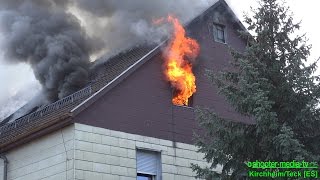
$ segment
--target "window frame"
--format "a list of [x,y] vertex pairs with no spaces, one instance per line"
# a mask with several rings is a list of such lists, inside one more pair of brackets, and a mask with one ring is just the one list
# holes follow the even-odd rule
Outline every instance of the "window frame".
[[[227,44],[227,39],[226,26],[222,24],[218,23],[213,23],[213,28],[212,26],[213,32],[214,41],[219,43],[226,44]],[[221,31],[219,32],[223,31],[223,39],[218,38],[218,31]]]
[[[183,107],[188,108],[192,108],[193,110],[194,106],[194,97],[195,93],[190,97],[189,97],[188,101],[188,105],[176,105],[171,102],[173,106]],[[172,90],[172,94],[171,97],[172,95],[171,100],[175,95],[176,92],[177,94],[177,90],[173,88]]]
[[[136,150],[136,154],[137,170],[136,174],[138,179],[138,175],[145,175],[147,177],[152,177],[152,180],[162,180],[162,167],[161,152],[163,151],[159,150],[152,149],[146,148],[141,148],[137,147]],[[148,153],[152,153],[156,154],[157,158],[156,157],[157,163],[157,172],[155,174],[153,173],[138,171],[138,151]]]

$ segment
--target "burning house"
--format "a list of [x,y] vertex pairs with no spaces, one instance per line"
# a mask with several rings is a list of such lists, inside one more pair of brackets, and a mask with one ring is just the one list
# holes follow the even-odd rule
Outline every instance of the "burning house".
[[[170,23],[173,28],[173,33],[169,38],[158,43],[149,43],[136,46],[113,56],[103,63],[93,68],[89,74],[81,69],[68,68],[76,75],[86,80],[80,83],[83,88],[59,100],[35,110],[17,119],[3,122],[0,128],[0,150],[1,154],[0,179],[20,180],[50,179],[65,180],[141,180],[183,180],[194,179],[195,175],[190,168],[191,162],[204,166],[208,165],[201,154],[193,144],[193,132],[201,133],[194,116],[194,107],[198,106],[209,107],[221,115],[232,120],[251,124],[250,120],[244,118],[235,112],[222,96],[218,95],[217,88],[211,84],[205,76],[205,69],[221,70],[228,67],[228,63],[231,58],[229,51],[229,46],[240,51],[244,49],[247,42],[239,37],[238,30],[245,29],[233,13],[224,0],[220,0],[183,27],[173,15],[159,20],[155,23]],[[87,54],[79,54],[79,58],[87,57]],[[80,61],[83,68],[87,62]],[[217,167],[216,172],[220,171],[222,167]],[[80,52],[75,49],[73,54]],[[49,59],[58,56],[54,54]],[[53,84],[45,84],[49,87]]]

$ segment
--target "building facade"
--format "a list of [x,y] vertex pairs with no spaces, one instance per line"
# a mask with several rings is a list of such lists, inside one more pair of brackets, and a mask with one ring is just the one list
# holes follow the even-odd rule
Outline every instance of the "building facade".
[[[49,134],[9,151],[6,155],[9,161],[8,167],[8,179],[23,180],[44,179],[61,180],[65,179],[70,180],[136,180],[138,175],[148,174],[156,179],[183,180],[194,179],[194,174],[190,168],[190,163],[196,163],[205,166],[206,164],[201,153],[197,153],[195,146],[188,144],[176,142],[174,145],[172,141],[145,136],[117,131],[75,123],[64,128]],[[153,163],[148,163],[148,159],[137,160],[142,157],[137,155],[142,152],[147,154],[152,153],[158,154],[157,158],[150,160],[160,160],[161,167],[156,168],[156,172],[152,169]],[[139,165],[140,161],[148,164],[143,164]],[[2,171],[0,177],[3,177]],[[150,165],[144,168],[145,165]],[[3,170],[3,163],[1,167]]]
[[[230,56],[229,47],[242,51],[246,46],[246,40],[239,38],[238,30],[244,30],[242,25],[232,12],[225,1],[221,0],[186,25],[188,35],[197,40],[201,47],[200,55],[194,68],[197,84],[197,91],[192,100],[192,106],[174,106],[171,101],[173,92],[170,86],[164,79],[162,72],[162,58],[161,49],[166,45],[166,41],[156,45],[140,46],[114,57],[96,69],[92,76],[93,81],[85,88],[67,97],[0,127],[0,150],[9,162],[1,161],[0,172],[0,179],[4,179],[6,174],[8,180],[35,180],[39,179],[54,180],[187,180],[194,179],[195,174],[190,167],[191,163],[208,166],[204,159],[204,154],[198,153],[193,141],[193,132],[202,133],[195,118],[194,110],[195,106],[209,107],[222,116],[231,120],[252,123],[249,119],[242,117],[234,111],[224,98],[218,94],[217,87],[212,85],[205,75],[205,69],[221,70],[229,67]],[[215,171],[220,172],[222,167],[216,167]]]

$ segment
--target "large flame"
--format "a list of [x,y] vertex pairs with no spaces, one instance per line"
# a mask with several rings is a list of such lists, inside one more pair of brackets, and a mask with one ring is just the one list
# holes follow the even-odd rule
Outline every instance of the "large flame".
[[199,55],[200,47],[196,40],[192,39],[193,38],[186,37],[185,31],[178,19],[172,16],[168,16],[167,21],[173,24],[174,29],[173,36],[168,46],[165,51],[165,65],[164,63],[165,68],[164,73],[168,80],[176,91],[172,100],[172,103],[176,105],[188,105],[188,100],[196,91],[196,85],[195,81],[196,79],[192,71],[192,65],[190,61],[194,59]]

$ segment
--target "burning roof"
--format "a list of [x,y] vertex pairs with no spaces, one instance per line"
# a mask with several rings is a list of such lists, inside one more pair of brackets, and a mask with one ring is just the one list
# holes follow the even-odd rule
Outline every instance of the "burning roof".
[[[63,1],[59,0],[30,0],[26,1],[14,0],[0,1],[0,27],[1,41],[0,46],[4,56],[3,61],[11,64],[20,63],[27,63],[32,67],[35,77],[42,86],[43,92],[49,101],[53,102],[66,96],[82,88],[89,80],[90,57],[94,57],[98,54],[118,52],[132,47],[141,43],[160,43],[163,37],[169,35],[165,27],[159,27],[155,28],[152,24],[152,18],[164,16],[170,12],[176,13],[182,19],[186,20],[192,18],[209,5],[207,0],[177,0],[173,1],[169,0],[154,1],[144,0],[124,0],[120,1],[110,0],[94,0],[90,1],[78,0],[67,0]],[[193,1],[193,6],[189,6],[189,1]]]
[[[20,137],[26,136],[36,129],[47,127],[66,119],[72,115],[73,110],[79,108],[84,101],[88,102],[89,97],[92,97],[99,92],[121,78],[130,68],[133,69],[161,50],[161,45],[165,42],[161,42],[160,45],[149,44],[133,48],[125,53],[121,53],[111,58],[107,61],[99,66],[93,68],[91,72],[97,72],[90,75],[89,83],[82,89],[56,102],[39,109],[32,113],[22,117],[11,123],[6,124],[0,128],[0,145],[2,146]],[[172,85],[177,91],[183,93],[183,98],[176,96],[177,98],[173,100],[174,104],[186,104],[189,97],[196,91],[195,79],[192,73],[192,59],[196,58],[200,48],[195,41],[185,36],[184,32],[178,24],[176,24],[176,30],[173,37],[173,40],[168,42],[168,46],[166,50],[172,53],[165,53],[165,64],[166,74]],[[175,47],[181,45],[181,41],[186,47],[176,49]],[[175,18],[169,18],[168,21],[175,22]],[[171,72],[175,67],[181,70]],[[178,76],[184,73],[188,76]],[[23,131],[18,129],[15,127],[21,127]],[[187,85],[187,88],[181,87]],[[178,61],[171,61],[174,59]]]

